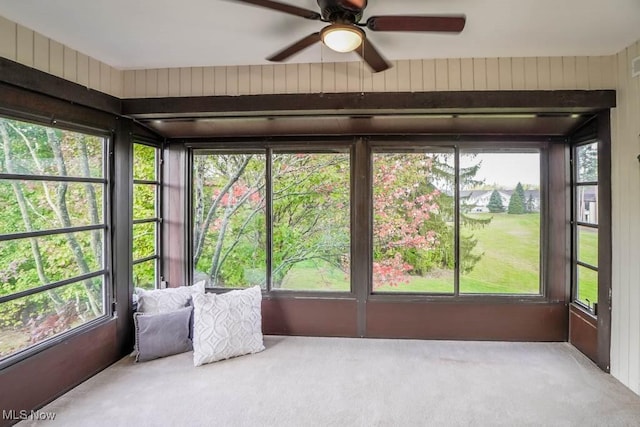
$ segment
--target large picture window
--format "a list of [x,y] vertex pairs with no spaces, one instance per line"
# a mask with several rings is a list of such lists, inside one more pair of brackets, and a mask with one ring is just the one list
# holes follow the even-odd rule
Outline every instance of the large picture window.
[[308,291],[350,291],[350,155],[348,150],[307,151],[275,150],[237,153],[194,151],[193,184],[193,281],[206,280],[209,287],[236,288],[258,285],[266,289]]
[[160,149],[154,146],[134,142],[133,147],[133,238],[132,242],[133,272],[133,286],[148,289],[152,289],[158,287],[160,281],[159,266],[160,258],[159,254],[160,248],[160,201]]
[[0,117],[0,205],[4,207],[0,220],[0,359],[6,358],[107,314],[106,297],[107,243],[107,162],[105,137],[54,128]]
[[372,285],[374,293],[484,294],[541,295],[540,266],[541,203],[540,180],[540,152],[459,150],[457,164],[455,149],[430,148],[404,152],[384,150],[374,151],[372,203],[373,213],[373,238]]
[[[370,174],[371,227],[368,235],[361,234],[355,238],[371,239],[371,253],[358,255],[370,258],[368,276],[359,272],[360,281],[367,280],[373,294],[488,295],[541,295],[541,205],[541,149],[483,150],[444,146],[426,147],[418,144],[400,149],[390,144],[372,143],[367,170]],[[353,173],[348,150],[327,149],[303,150],[276,147],[241,151],[193,149],[192,194],[193,224],[193,281],[206,280],[210,288],[240,288],[257,285],[269,291],[351,291],[351,178]]]

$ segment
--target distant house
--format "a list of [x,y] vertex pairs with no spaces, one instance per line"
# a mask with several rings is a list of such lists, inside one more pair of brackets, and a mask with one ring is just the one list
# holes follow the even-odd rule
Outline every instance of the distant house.
[[[464,190],[459,192],[463,204],[471,208],[471,212],[489,212],[488,206],[493,190]],[[534,190],[525,190],[525,207],[530,200],[531,202],[531,210],[538,213],[540,209],[540,191],[536,189]],[[502,203],[506,210],[509,204],[509,201],[514,190],[497,190],[502,199]]]
[[595,224],[598,224],[598,200],[597,187],[593,186],[581,186],[577,192],[576,208],[578,221]]

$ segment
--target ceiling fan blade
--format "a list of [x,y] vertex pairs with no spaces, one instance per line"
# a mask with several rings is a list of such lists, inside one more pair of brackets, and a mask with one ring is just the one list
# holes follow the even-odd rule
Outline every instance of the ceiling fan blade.
[[361,45],[355,50],[358,55],[365,61],[374,72],[378,72],[383,71],[391,67],[391,65],[384,58],[375,48],[371,42],[367,39],[363,39]]
[[463,14],[459,16],[378,16],[370,17],[366,23],[367,28],[373,31],[413,31],[436,32],[461,32],[465,26],[466,18]]
[[250,4],[261,7],[270,9],[313,20],[320,20],[321,16],[319,13],[306,9],[275,1],[269,0],[235,0],[233,1]]
[[320,41],[320,32],[315,33],[311,34],[289,46],[275,54],[267,58],[267,60],[275,62],[281,62],[287,59],[293,55],[299,52],[313,44]]

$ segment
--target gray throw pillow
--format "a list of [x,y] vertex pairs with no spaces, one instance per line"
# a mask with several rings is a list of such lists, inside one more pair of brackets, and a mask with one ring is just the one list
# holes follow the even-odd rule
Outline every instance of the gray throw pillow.
[[190,338],[190,325],[193,307],[186,307],[174,311],[156,314],[151,314],[135,313],[134,316],[136,347],[136,362],[142,362],[175,354],[186,352],[192,350],[192,342]]

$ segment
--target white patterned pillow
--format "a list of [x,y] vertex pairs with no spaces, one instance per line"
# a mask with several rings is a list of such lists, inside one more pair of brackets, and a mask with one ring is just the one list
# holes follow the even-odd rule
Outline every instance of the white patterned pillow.
[[170,312],[187,306],[194,295],[199,294],[203,295],[205,282],[201,281],[191,286],[184,286],[176,288],[171,288],[151,290],[147,290],[136,288],[136,292],[138,299],[138,312],[148,314],[154,314]]
[[246,354],[259,352],[264,350],[261,320],[261,302],[262,296],[260,287],[256,286],[247,289],[233,291],[223,294],[198,294],[193,296],[194,310],[194,331],[193,335],[194,365],[198,366],[208,363]]

